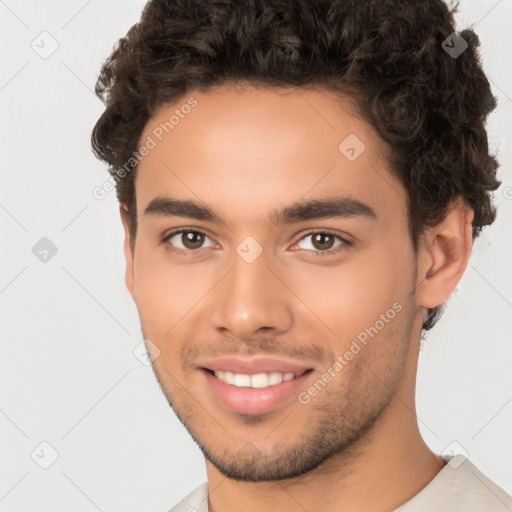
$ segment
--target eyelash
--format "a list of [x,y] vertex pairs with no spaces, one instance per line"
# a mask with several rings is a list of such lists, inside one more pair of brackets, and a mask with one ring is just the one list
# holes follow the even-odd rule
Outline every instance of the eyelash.
[[[319,230],[310,231],[304,234],[295,245],[306,237],[317,234],[325,234],[336,238],[343,243],[334,248],[323,251],[316,250],[316,251],[307,250],[319,257],[333,255],[352,246],[352,242],[341,236],[340,235],[329,230],[323,230],[319,229]],[[191,257],[198,253],[202,248],[194,250],[185,250],[171,247],[167,242],[173,237],[178,234],[187,233],[200,233],[207,237],[208,237],[207,233],[203,230],[199,228],[180,228],[169,233],[162,238],[161,243],[165,245],[165,250],[170,251],[176,254],[187,257]]]

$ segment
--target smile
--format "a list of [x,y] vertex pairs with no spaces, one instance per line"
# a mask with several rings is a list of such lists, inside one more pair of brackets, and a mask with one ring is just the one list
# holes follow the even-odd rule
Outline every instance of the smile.
[[208,361],[204,361],[198,369],[204,378],[203,382],[213,402],[230,411],[243,414],[264,414],[287,406],[293,403],[313,372],[312,368],[300,363],[267,358],[248,358],[231,357]]

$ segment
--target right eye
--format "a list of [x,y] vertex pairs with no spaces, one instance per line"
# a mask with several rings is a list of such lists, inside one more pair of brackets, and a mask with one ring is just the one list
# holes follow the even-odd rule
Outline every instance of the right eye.
[[[165,244],[165,249],[185,256],[191,256],[203,249],[208,247],[202,247],[206,239],[209,238],[205,232],[196,228],[180,228],[169,233],[162,239],[162,243]],[[210,247],[214,246],[213,243]]]

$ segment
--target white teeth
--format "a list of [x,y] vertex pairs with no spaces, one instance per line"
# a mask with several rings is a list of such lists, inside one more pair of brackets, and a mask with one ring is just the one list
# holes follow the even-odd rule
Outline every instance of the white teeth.
[[228,384],[240,387],[264,388],[270,386],[279,384],[284,381],[292,380],[295,376],[295,374],[290,372],[286,373],[273,372],[271,373],[262,373],[250,375],[246,374],[236,374],[226,371],[215,371],[215,376],[220,380]]
[[250,375],[240,374],[235,374],[234,376],[234,380],[233,384],[238,387],[251,387],[251,377]]
[[281,383],[283,380],[283,374],[279,373],[270,373],[269,376],[269,385],[273,385]]
[[220,379],[227,383],[230,384],[234,384],[234,374],[231,372],[229,372],[225,371],[227,372],[222,372],[224,375],[223,379]]
[[256,388],[260,388],[267,387],[269,384],[269,376],[265,373],[261,373],[259,374],[255,374],[251,376],[251,387]]

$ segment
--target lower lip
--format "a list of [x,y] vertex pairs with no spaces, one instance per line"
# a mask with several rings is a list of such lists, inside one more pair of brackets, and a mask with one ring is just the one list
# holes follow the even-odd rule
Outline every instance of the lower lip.
[[263,388],[239,387],[225,383],[207,371],[201,370],[206,379],[207,384],[214,395],[227,409],[237,413],[254,415],[267,413],[281,405],[292,397],[296,397],[298,391],[305,383],[312,371],[309,371],[291,380]]

